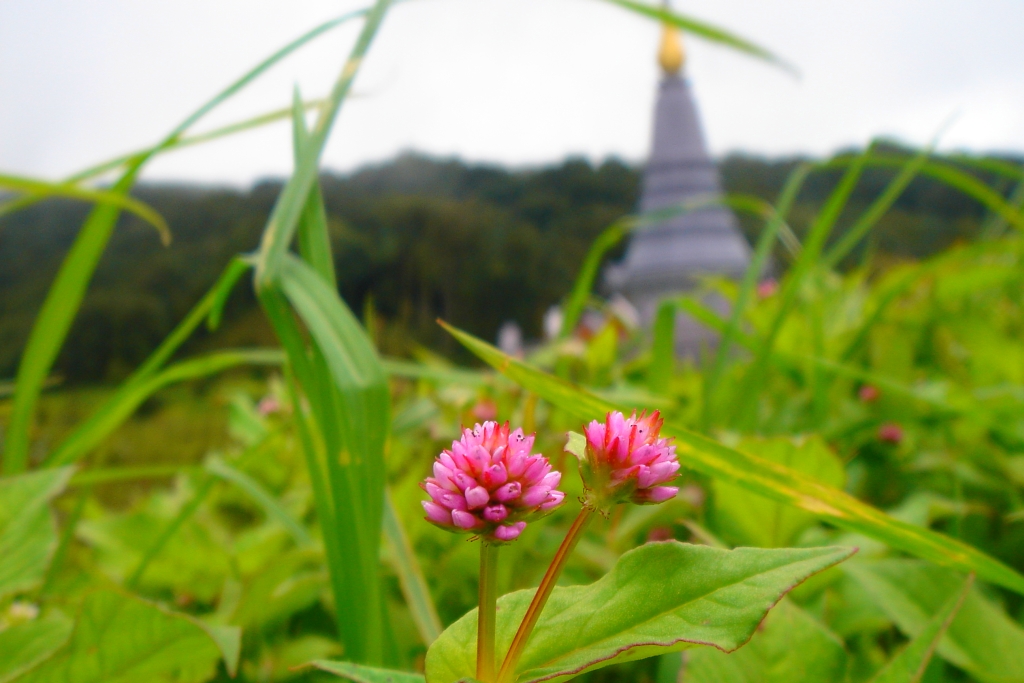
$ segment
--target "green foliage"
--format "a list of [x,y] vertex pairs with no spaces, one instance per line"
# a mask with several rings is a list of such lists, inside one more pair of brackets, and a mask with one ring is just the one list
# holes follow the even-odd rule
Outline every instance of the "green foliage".
[[424,679],[422,675],[376,668],[344,662],[318,660],[311,663],[318,669],[332,673],[355,683],[423,683]]
[[14,477],[0,478],[0,599],[35,587],[42,581],[51,556],[57,545],[55,523],[49,505],[50,501],[62,491],[73,472],[70,468],[34,472]]
[[57,611],[45,617],[20,623],[0,632],[0,683],[8,683],[41,662],[46,660],[65,644],[71,636],[73,625],[72,621]]
[[[985,683],[1024,679],[1024,629],[975,588],[971,588],[937,647],[938,654]],[[963,591],[963,578],[951,570],[911,560],[888,559],[851,565],[845,571],[863,585],[876,604],[910,637],[917,638],[929,628],[931,622],[947,608],[949,601],[959,599]]]
[[[728,652],[737,649],[748,640],[769,609],[798,582],[849,557],[855,550],[846,548],[768,550],[745,548],[729,551],[669,542],[645,545],[623,555],[610,573],[589,586],[556,588],[541,617],[516,672],[516,681],[566,680],[589,670],[698,646],[713,646]],[[433,683],[452,683],[475,674],[476,613],[472,611],[450,627],[429,649],[426,664],[427,680]],[[498,599],[497,653],[505,652],[534,592],[521,590]]]
[[99,591],[86,597],[75,621],[75,626],[69,642],[52,656],[16,680],[20,683],[41,683],[59,680],[69,683],[127,683],[142,680],[181,683],[199,683],[210,678],[219,659],[223,658],[229,671],[234,671],[238,658],[240,633],[238,629],[208,626],[197,620],[167,612],[154,605],[113,591]]
[[817,683],[844,683],[847,675],[848,657],[841,640],[813,617],[789,601],[784,601],[770,612],[746,646],[731,654],[709,648],[700,648],[691,653],[685,666],[685,675],[688,683],[784,683],[794,681],[813,681]]

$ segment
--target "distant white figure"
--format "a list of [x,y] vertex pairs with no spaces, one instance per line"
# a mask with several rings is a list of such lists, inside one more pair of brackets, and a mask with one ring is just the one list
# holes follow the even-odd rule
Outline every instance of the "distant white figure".
[[627,299],[621,294],[615,293],[609,301],[608,306],[609,312],[623,324],[628,330],[635,330],[641,325],[640,314],[637,308]]
[[503,323],[499,329],[497,337],[497,342],[500,349],[509,356],[522,356],[523,352],[523,335],[520,326],[514,321],[509,320]]
[[543,318],[543,328],[546,340],[553,340],[559,336],[564,320],[564,315],[559,305],[552,305],[546,312]]

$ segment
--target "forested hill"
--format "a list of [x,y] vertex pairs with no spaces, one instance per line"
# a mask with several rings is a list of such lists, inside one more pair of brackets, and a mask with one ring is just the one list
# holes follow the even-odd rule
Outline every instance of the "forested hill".
[[[595,166],[578,159],[539,169],[515,170],[409,155],[344,176],[327,174],[321,177],[342,293],[358,314],[368,294],[387,323],[383,340],[389,351],[400,352],[408,339],[437,344],[442,338],[433,322],[438,315],[490,339],[505,319],[517,319],[529,334],[537,334],[543,312],[566,293],[592,240],[612,221],[635,207],[639,190],[639,170],[614,160]],[[56,370],[70,382],[116,379],[141,361],[213,282],[232,255],[253,249],[281,185],[269,180],[246,191],[174,185],[143,185],[135,195],[155,207],[169,222],[175,241],[162,248],[152,228],[131,217],[124,218],[108,247]],[[13,375],[30,327],[58,266],[89,209],[84,204],[54,201],[0,219],[0,377]],[[877,230],[877,249],[901,256],[919,256],[939,250],[955,240],[973,238],[986,216],[981,205],[932,180],[916,180]],[[771,201],[798,160],[771,161],[733,155],[720,165],[726,191],[755,194]],[[235,345],[269,340],[248,286],[239,286],[229,307],[225,328],[197,345]],[[812,176],[791,215],[798,235],[837,180],[837,174]],[[869,171],[853,197],[850,213],[867,205],[893,176],[891,171]],[[759,226],[744,219],[748,234]]]

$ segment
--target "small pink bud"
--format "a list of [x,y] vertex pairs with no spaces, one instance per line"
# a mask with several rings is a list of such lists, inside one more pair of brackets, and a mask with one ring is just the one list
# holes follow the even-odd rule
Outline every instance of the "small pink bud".
[[542,516],[564,502],[564,494],[554,488],[560,483],[561,473],[552,470],[550,463],[541,455],[530,454],[535,437],[524,435],[520,428],[510,433],[508,423],[485,422],[463,430],[461,439],[439,455],[433,466],[433,475],[420,484],[432,499],[423,503],[429,521],[450,531],[477,533],[489,542],[507,542],[518,538],[529,520]]
[[895,423],[886,423],[881,426],[878,431],[878,437],[880,441],[897,445],[903,440],[904,433],[902,427]]
[[768,279],[759,283],[757,287],[757,293],[759,298],[762,299],[770,298],[776,294],[779,288],[778,282],[773,279]]
[[860,400],[866,403],[875,403],[880,397],[880,392],[878,388],[869,384],[865,384],[859,389],[858,394]]
[[493,535],[498,539],[504,541],[511,541],[517,538],[525,528],[526,524],[525,522],[518,522],[511,525],[498,526]]

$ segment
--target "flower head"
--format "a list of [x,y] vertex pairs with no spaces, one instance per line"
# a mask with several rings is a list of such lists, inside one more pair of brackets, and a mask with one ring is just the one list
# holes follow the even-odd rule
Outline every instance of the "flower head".
[[662,485],[674,479],[679,468],[675,448],[668,439],[660,438],[660,429],[663,423],[658,412],[635,414],[627,418],[620,412],[614,411],[607,414],[605,422],[593,421],[584,428],[586,443],[582,455],[578,453],[581,473],[592,503],[600,507],[615,503],[628,501],[640,504],[659,503],[676,496],[678,487]]
[[447,530],[477,534],[492,542],[512,541],[520,535],[528,521],[547,514],[563,502],[565,493],[556,490],[562,474],[553,470],[545,456],[530,453],[534,443],[534,436],[525,436],[521,428],[510,433],[508,423],[501,425],[491,420],[463,430],[461,440],[452,442],[452,448],[442,452],[434,462],[434,477],[428,477],[421,485],[432,500],[422,502],[428,521]]

